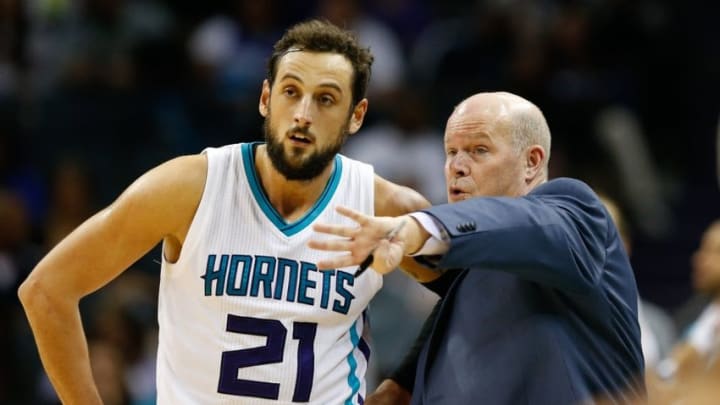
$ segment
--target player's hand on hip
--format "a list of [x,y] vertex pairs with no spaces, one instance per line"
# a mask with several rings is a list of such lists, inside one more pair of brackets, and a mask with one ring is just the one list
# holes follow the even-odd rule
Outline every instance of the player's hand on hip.
[[319,261],[317,265],[319,269],[330,269],[360,265],[371,253],[373,257],[371,267],[381,274],[385,274],[395,269],[400,263],[404,255],[405,244],[404,239],[403,224],[409,220],[405,217],[377,217],[369,216],[345,207],[336,207],[337,212],[353,220],[357,225],[316,224],[312,228],[317,232],[332,235],[339,238],[325,239],[312,239],[307,246],[313,249],[338,252],[346,252],[346,254]]

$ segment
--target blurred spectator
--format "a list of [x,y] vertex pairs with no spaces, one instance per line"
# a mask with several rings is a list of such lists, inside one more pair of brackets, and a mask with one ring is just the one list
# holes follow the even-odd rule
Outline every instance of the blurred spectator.
[[684,338],[674,346],[669,357],[658,364],[656,368],[647,370],[648,389],[652,400],[654,396],[658,398],[673,398],[681,401],[689,393],[686,389],[686,385],[706,375],[710,369],[719,367],[717,361],[720,350],[720,221],[715,221],[705,232],[700,246],[692,257],[693,273],[693,282],[698,293],[707,294],[711,300],[696,319],[686,332]]

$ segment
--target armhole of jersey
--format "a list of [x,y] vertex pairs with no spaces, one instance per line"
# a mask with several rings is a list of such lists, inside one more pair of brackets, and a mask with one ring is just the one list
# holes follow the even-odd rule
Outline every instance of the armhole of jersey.
[[370,197],[369,202],[370,200],[370,208],[369,206],[370,215],[375,216],[375,176],[374,167],[368,164],[367,169],[369,172],[369,176],[372,180],[371,181],[371,185],[369,189],[368,193]]
[[198,241],[193,235],[200,231],[197,228],[201,227],[199,218],[201,218],[205,211],[205,207],[208,203],[206,198],[213,186],[211,183],[215,177],[216,165],[216,159],[212,159],[220,153],[216,148],[206,148],[200,153],[206,155],[207,163],[207,169],[205,181],[198,205],[195,211],[183,243],[180,248],[180,253],[177,260],[173,262],[166,260],[164,242],[163,243],[161,255],[162,255],[162,264],[171,270],[174,266],[180,265],[186,255],[184,252],[191,249]]
[[[361,180],[366,176],[370,179],[370,183],[364,195],[367,198],[366,203],[368,203],[368,215],[375,216],[375,176],[374,167],[369,164],[346,157],[348,156],[341,155],[343,162],[343,166],[347,168],[344,175],[349,176],[355,176],[360,182],[360,186],[364,188]],[[350,169],[351,166],[355,169]]]

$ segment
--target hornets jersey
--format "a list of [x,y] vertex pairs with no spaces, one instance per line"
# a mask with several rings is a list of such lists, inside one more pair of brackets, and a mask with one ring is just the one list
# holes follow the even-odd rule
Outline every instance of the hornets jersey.
[[340,155],[335,156],[332,173],[322,194],[311,209],[296,221],[286,222],[268,201],[255,170],[254,144],[238,144],[206,150],[208,170],[204,192],[176,264],[163,260],[159,296],[159,333],[157,382],[158,404],[289,404],[302,403],[325,404],[361,404],[365,395],[364,377],[369,356],[364,309],[382,285],[382,276],[370,270],[356,279],[354,267],[324,271],[317,270],[316,261],[334,254],[308,249],[309,239],[321,237],[310,228],[314,222],[347,224],[351,221],[335,212],[335,206],[343,205],[370,215],[374,214],[374,174],[371,166]]

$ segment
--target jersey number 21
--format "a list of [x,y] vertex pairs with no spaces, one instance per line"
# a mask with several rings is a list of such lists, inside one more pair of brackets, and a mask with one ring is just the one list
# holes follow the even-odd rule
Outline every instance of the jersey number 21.
[[[226,330],[230,332],[263,336],[267,338],[266,345],[257,347],[223,352],[221,362],[218,392],[226,394],[255,397],[270,399],[278,399],[279,393],[279,384],[268,382],[241,379],[237,379],[238,371],[241,368],[282,362],[287,333],[285,326],[278,320],[239,316],[228,314]],[[292,402],[308,402],[312,391],[314,372],[314,356],[313,345],[317,328],[317,323],[301,322],[294,322],[292,337],[298,341],[297,365],[296,380]]]

